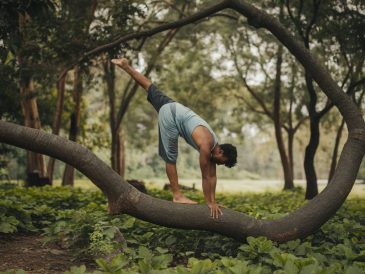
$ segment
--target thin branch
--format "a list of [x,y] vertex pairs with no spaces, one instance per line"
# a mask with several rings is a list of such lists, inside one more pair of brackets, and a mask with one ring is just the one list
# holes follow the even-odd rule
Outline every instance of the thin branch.
[[309,36],[312,29],[317,19],[320,3],[320,1],[313,0],[313,15],[310,22],[309,23],[306,29],[305,37],[309,40]]
[[223,17],[236,21],[238,21],[239,18],[229,14],[223,13],[217,13],[215,14],[214,14],[208,17],[208,18],[217,17]]
[[[295,25],[298,32],[300,36],[303,40],[304,42],[305,37],[303,32],[302,27],[299,20],[296,19],[291,11],[289,0],[286,0],[286,5],[288,13],[289,16],[292,21]],[[301,9],[298,9],[298,17],[300,18]]]
[[[133,39],[138,39],[152,36],[158,33],[171,29],[179,28],[183,26],[197,21],[202,19],[230,6],[231,1],[227,0],[223,0],[223,1],[216,5],[210,7],[204,10],[192,15],[182,19],[173,22],[158,26],[152,29],[136,33],[127,34],[107,44],[102,45],[83,54],[84,55],[77,60],[76,64],[82,62],[89,57],[110,49],[118,46],[121,44]],[[60,78],[70,69],[75,65],[74,63],[64,70],[64,72],[58,77]]]
[[233,96],[240,100],[241,100],[248,106],[250,110],[254,112],[262,115],[266,115],[266,116],[268,115],[264,112],[257,109],[250,103],[249,102],[244,96],[236,95]]
[[291,72],[292,70],[292,75],[291,84],[289,88],[289,95],[290,97],[288,114],[287,119],[288,119],[289,127],[292,128],[292,119],[293,121],[292,112],[294,100],[294,93],[296,78],[296,73],[295,64],[293,61]]
[[[350,96],[353,95],[356,89],[359,85],[365,84],[365,77],[357,81],[350,84],[346,92],[346,94]],[[334,105],[334,104],[335,103],[331,102],[323,108],[318,114],[321,117],[327,113]]]
[[303,117],[298,121],[298,122],[293,129],[293,133],[295,133],[299,128],[309,117],[307,116]]
[[264,102],[251,87],[247,82],[245,77],[243,77],[242,72],[238,64],[237,57],[235,53],[234,55],[234,63],[237,71],[242,82],[248,91],[254,98],[259,104],[263,110],[266,115],[272,119],[273,119],[273,115],[272,114],[266,106],[266,105]]

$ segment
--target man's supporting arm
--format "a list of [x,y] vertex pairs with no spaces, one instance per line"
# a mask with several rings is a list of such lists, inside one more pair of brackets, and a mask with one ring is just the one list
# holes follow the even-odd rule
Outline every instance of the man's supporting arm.
[[217,204],[215,200],[216,177],[216,170],[215,163],[210,162],[210,152],[209,148],[202,148],[201,146],[200,151],[200,158],[199,156],[201,170],[202,174],[202,184],[205,200],[211,210],[211,216],[217,219],[222,212]]
[[128,61],[126,58],[122,58],[120,59],[112,59],[111,61],[115,64],[117,65],[125,71],[141,86],[147,91],[149,87],[152,83],[149,79],[139,72],[135,70],[132,66],[130,66]]

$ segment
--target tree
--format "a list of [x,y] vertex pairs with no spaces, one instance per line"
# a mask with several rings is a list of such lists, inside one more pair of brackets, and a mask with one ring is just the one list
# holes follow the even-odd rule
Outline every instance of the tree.
[[[361,13],[356,11],[356,9],[360,9],[361,3],[339,3],[331,1],[326,1],[314,0],[310,2],[301,0],[290,2],[286,0],[286,4],[289,18],[294,24],[295,31],[307,49],[314,51],[322,51],[324,56],[334,55],[338,50],[341,53],[335,59],[340,59],[344,58],[349,68],[342,76],[342,89],[347,85],[347,94],[351,95],[357,87],[362,81],[357,79],[356,71],[356,67],[361,69],[364,57],[360,57],[353,53],[358,50],[360,55],[364,55],[362,47],[358,46],[364,41],[360,25],[363,25],[364,17]],[[313,76],[307,69],[304,76],[309,97],[307,104],[307,109],[309,114],[310,126],[310,139],[305,151],[304,166],[307,182],[306,194],[305,195],[306,199],[311,199],[318,194],[317,177],[314,162],[315,155],[320,141],[320,123],[322,119],[332,108],[335,105],[329,100],[324,104],[320,100],[316,86],[313,82]],[[347,34],[342,31],[343,24],[352,30]],[[345,50],[346,44],[353,45],[356,49]],[[338,41],[338,45],[333,45],[333,36]],[[351,10],[350,6],[355,6],[355,10]],[[327,33],[331,33],[330,40]],[[320,43],[316,47],[316,41]]]
[[[44,56],[44,51],[41,46],[45,41],[47,36],[50,32],[54,14],[54,2],[47,0],[38,2],[26,3],[16,0],[2,2],[0,5],[1,13],[1,29],[0,40],[3,42],[1,47],[3,56],[16,60],[18,67],[16,67],[18,76],[17,79],[19,87],[20,99],[20,104],[24,120],[24,124],[29,127],[41,129],[41,122],[37,100],[37,91],[35,85],[35,79],[41,70],[40,65],[41,61]],[[27,151],[27,169],[28,181],[32,174],[36,172],[43,178],[45,175],[45,168],[43,156],[39,154]],[[15,62],[8,62],[13,64],[15,67]]]
[[112,43],[98,48],[93,53],[109,47],[113,43],[117,44],[138,37],[149,36],[168,29],[181,27],[227,8],[233,9],[245,16],[250,24],[256,27],[263,27],[270,31],[298,60],[311,74],[313,78],[334,104],[338,107],[346,122],[350,133],[342,153],[332,182],[318,195],[301,208],[278,220],[257,220],[246,215],[224,208],[222,219],[217,221],[209,218],[208,209],[205,205],[183,205],[157,199],[141,193],[123,181],[120,176],[88,150],[77,144],[54,135],[48,134],[38,130],[20,126],[0,120],[0,141],[5,143],[39,152],[48,154],[72,165],[83,173],[101,189],[108,199],[110,213],[125,213],[150,222],[170,227],[176,227],[188,229],[201,229],[213,231],[242,240],[249,235],[257,236],[262,235],[276,241],[281,242],[304,237],[314,232],[333,215],[342,204],[351,190],[365,152],[365,123],[361,114],[353,102],[338,86],[318,60],[311,55],[307,49],[297,42],[278,20],[249,4],[243,1],[233,0],[226,0],[199,12],[193,15],[171,23],[165,24],[151,30],[125,36]]
[[[300,85],[297,80],[297,71],[295,61],[290,58],[286,51],[277,46],[275,41],[264,34],[256,35],[251,31],[242,31],[243,33],[237,34],[233,34],[226,43],[230,56],[233,60],[234,66],[237,72],[239,82],[242,83],[243,87],[236,96],[246,107],[251,121],[262,126],[267,124],[274,125],[276,143],[279,152],[284,178],[284,189],[290,189],[294,187],[294,159],[293,154],[294,136],[307,117],[300,111],[303,104],[302,96],[300,93]],[[283,131],[287,133],[287,145],[284,144],[285,137]],[[285,75],[287,81],[282,81],[282,75]],[[256,79],[264,78],[261,80]]]
[[[57,14],[57,21],[56,28],[52,36],[50,46],[53,50],[53,60],[51,60],[59,75],[63,71],[63,76],[55,80],[57,88],[57,95],[52,128],[52,134],[60,134],[62,118],[68,116],[63,113],[65,99],[67,99],[67,93],[65,98],[65,93],[66,76],[70,70],[74,70],[73,76],[74,86],[71,92],[74,103],[71,111],[69,131],[69,138],[76,140],[77,136],[83,133],[80,117],[82,110],[80,109],[82,98],[82,86],[86,86],[85,80],[92,73],[85,69],[85,64],[92,65],[92,60],[86,58],[84,63],[73,66],[69,66],[79,56],[96,45],[110,39],[116,33],[123,33],[132,30],[133,22],[130,18],[142,12],[131,1],[111,0],[105,1],[61,1]],[[73,184],[73,168],[70,166],[66,166],[63,178],[63,184]],[[48,177],[52,179],[55,162],[54,158],[50,158],[48,164],[47,173]],[[122,46],[109,52],[113,56],[120,53]],[[94,76],[98,78],[97,71]],[[85,79],[80,81],[80,76]]]

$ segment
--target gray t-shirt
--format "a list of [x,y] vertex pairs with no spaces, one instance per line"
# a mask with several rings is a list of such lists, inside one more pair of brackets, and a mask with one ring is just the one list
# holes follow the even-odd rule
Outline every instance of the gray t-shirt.
[[164,162],[176,163],[178,152],[178,137],[180,136],[184,138],[186,142],[199,151],[199,148],[193,140],[192,135],[193,130],[198,126],[205,126],[210,132],[214,141],[211,150],[215,147],[218,142],[218,138],[206,121],[205,121],[198,115],[191,110],[180,103],[172,102],[173,103],[168,103],[162,106],[159,111],[159,155],[166,161]]

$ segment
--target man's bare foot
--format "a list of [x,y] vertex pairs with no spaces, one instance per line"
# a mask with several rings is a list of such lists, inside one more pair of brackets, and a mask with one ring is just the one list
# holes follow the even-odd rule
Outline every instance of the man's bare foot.
[[190,204],[197,204],[197,202],[192,200],[188,198],[183,195],[178,195],[180,196],[177,196],[173,198],[173,202],[177,203]]
[[125,68],[129,66],[129,62],[128,59],[124,58],[121,58],[117,59],[112,59],[111,62],[117,65],[122,68]]

